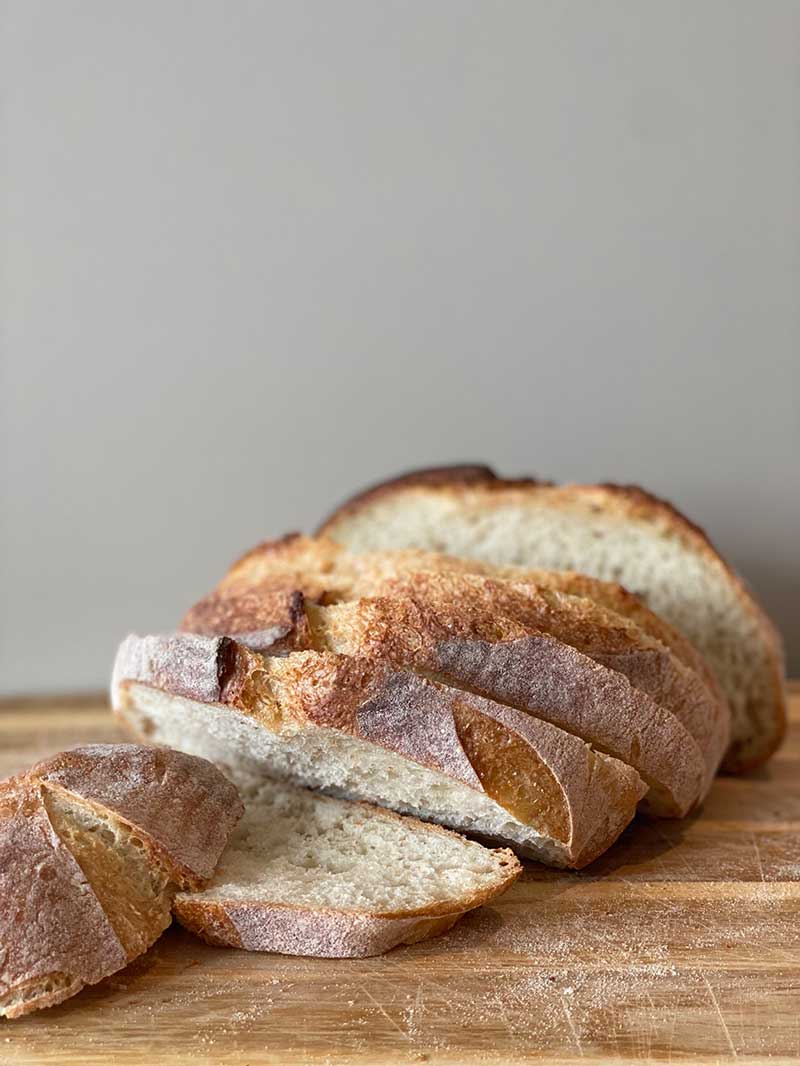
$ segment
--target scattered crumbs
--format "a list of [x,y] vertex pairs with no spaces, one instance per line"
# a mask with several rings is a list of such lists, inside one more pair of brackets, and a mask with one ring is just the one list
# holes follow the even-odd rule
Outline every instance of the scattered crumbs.
[[[440,1055],[458,1061],[459,1051],[476,1045],[476,1033],[489,1034],[497,1050],[486,1051],[486,1063],[498,1064],[529,1051],[583,1054],[590,1049],[613,1052],[622,1038],[640,1041],[643,1058],[671,1044],[677,1004],[691,1014],[693,1030],[709,1057],[724,1052],[730,1041],[738,1053],[770,1050],[768,1024],[754,1033],[739,1026],[731,1003],[747,1003],[757,1012],[759,988],[752,978],[766,947],[790,951],[800,946],[800,924],[796,920],[796,896],[779,897],[774,886],[753,883],[750,897],[660,897],[656,893],[598,900],[569,890],[572,882],[556,898],[540,898],[530,907],[482,908],[456,926],[442,944],[442,966],[438,965],[436,946],[419,945],[366,964],[331,963],[327,969],[308,964],[314,979],[314,1002],[307,1002],[304,965],[265,959],[225,955],[226,971],[200,957],[188,961],[151,955],[149,965],[108,983],[126,1015],[123,1024],[150,1031],[164,1020],[177,1028],[189,1018],[197,1056],[216,1058],[268,1033],[278,1010],[305,1010],[304,1023],[313,1031],[313,1007],[332,1012],[325,1026],[337,1022],[337,1045],[353,1056],[374,1050],[376,1033],[395,1041],[401,1033],[408,1061],[424,1063]],[[87,1044],[111,1047],[111,1031],[81,1037]],[[725,972],[706,970],[703,965],[718,958],[725,947]],[[165,983],[149,980],[156,961]],[[361,994],[362,984],[374,991],[372,1002]],[[788,984],[784,1010],[793,1015]],[[728,1038],[716,1019],[732,1027]]]

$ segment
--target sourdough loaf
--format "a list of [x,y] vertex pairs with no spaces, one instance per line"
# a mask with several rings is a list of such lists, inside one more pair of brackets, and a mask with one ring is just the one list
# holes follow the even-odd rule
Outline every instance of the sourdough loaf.
[[[260,549],[225,577],[216,591],[193,607],[181,623],[186,631],[231,635],[257,650],[308,647],[348,654],[385,657],[396,664],[435,673],[447,681],[548,720],[635,767],[651,788],[646,802],[653,814],[682,817],[706,794],[728,742],[730,719],[726,704],[690,669],[636,624],[589,599],[563,594],[526,582],[511,582],[453,570],[447,557],[421,553],[378,553],[358,558],[327,542],[297,538]],[[289,588],[302,590],[333,606],[302,605],[300,597],[286,594]]]

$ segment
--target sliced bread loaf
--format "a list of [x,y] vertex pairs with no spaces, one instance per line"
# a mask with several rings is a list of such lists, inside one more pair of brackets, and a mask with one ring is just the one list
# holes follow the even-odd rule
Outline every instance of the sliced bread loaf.
[[319,531],[356,551],[414,547],[484,560],[493,564],[573,570],[620,583],[646,600],[649,607],[686,635],[709,661],[733,710],[733,739],[723,764],[731,771],[741,771],[763,762],[778,746],[784,733],[786,704],[781,643],[778,634],[739,576],[720,556],[703,531],[667,503],[636,487],[609,485],[556,485],[528,480],[503,480],[486,467],[457,467],[422,471],[382,484],[348,501],[325,522]]
[[361,957],[379,954],[397,945],[414,943],[445,932],[467,911],[484,904],[507,889],[521,872],[521,865],[510,850],[490,850],[450,831],[364,804],[338,800],[282,782],[263,780],[239,787],[246,804],[245,814],[222,858],[217,874],[204,891],[178,894],[172,911],[183,925],[212,944],[251,950],[331,957]]
[[168,637],[129,637],[118,650],[112,685],[112,705],[137,737],[204,755],[223,767],[235,779],[270,776],[325,790],[342,798],[363,800],[482,836],[554,865],[581,867],[606,850],[630,821],[646,788],[637,773],[626,764],[594,751],[576,737],[528,714],[391,667],[388,662],[315,652],[302,652],[266,659],[231,639],[180,635]]
[[0,785],[0,1014],[12,1018],[59,1002],[120,969],[151,946],[170,922],[171,901],[177,889],[199,889],[207,882],[243,808],[233,785],[208,761],[178,752],[134,745],[97,745],[71,750],[39,763],[25,775]]
[[[726,704],[667,648],[629,620],[586,598],[567,595],[528,583],[504,581],[450,569],[450,559],[432,554],[384,552],[358,558],[322,541],[317,553],[308,538],[297,538],[272,552],[262,549],[245,565],[239,564],[214,592],[188,612],[181,627],[194,632],[233,636],[257,650],[266,650],[277,633],[280,646],[384,657],[399,665],[436,673],[451,684],[465,685],[492,699],[537,714],[635,767],[651,787],[646,803],[653,814],[682,817],[707,791],[729,741],[730,715]],[[309,604],[304,612],[296,597],[288,613],[284,581],[326,601],[361,595],[365,598],[321,608]],[[433,569],[405,569],[424,563]]]

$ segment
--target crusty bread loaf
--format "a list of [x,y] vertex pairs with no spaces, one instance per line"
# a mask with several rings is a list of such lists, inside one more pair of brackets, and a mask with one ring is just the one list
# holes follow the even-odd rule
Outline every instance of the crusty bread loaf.
[[[436,673],[450,684],[465,685],[490,698],[543,717],[635,767],[649,786],[648,809],[662,816],[684,816],[707,792],[729,739],[730,717],[727,705],[665,647],[627,619],[585,598],[566,595],[527,583],[504,581],[450,569],[450,559],[432,554],[388,552],[356,557],[325,541],[296,538],[271,550],[267,545],[235,567],[214,593],[190,609],[181,626],[189,631],[233,636],[259,651],[279,634],[278,646],[384,657],[397,664]],[[365,594],[366,598],[320,608],[309,605],[305,612],[296,596],[290,602],[286,588],[298,588],[327,602]],[[430,570],[406,570],[425,563]]]
[[321,527],[319,531],[358,552],[380,549],[415,547],[480,559],[494,564],[572,570],[616,581],[641,596],[654,611],[686,635],[709,661],[733,710],[733,739],[724,763],[726,770],[741,771],[762,763],[778,747],[785,729],[786,701],[780,636],[737,574],[722,558],[702,531],[667,503],[636,487],[609,485],[554,485],[530,480],[504,481],[486,467],[453,467],[418,472],[378,486],[346,502]]
[[245,814],[222,857],[217,874],[204,891],[178,894],[172,907],[176,918],[186,927],[210,943],[249,950],[332,957],[361,957],[379,954],[399,944],[411,944],[445,932],[467,911],[482,905],[509,888],[522,870],[511,850],[491,850],[444,829],[367,805],[335,799],[283,782],[262,779],[239,787],[246,804]]
[[272,776],[328,791],[342,798],[361,799],[489,838],[553,865],[582,867],[606,849],[629,823],[646,788],[636,772],[620,761],[595,752],[579,739],[546,722],[468,692],[458,691],[379,661],[317,652],[302,652],[266,659],[231,639],[178,635],[166,637],[129,637],[119,649],[112,684],[112,705],[136,736],[208,756],[238,781],[244,776]]
[[0,1014],[12,1018],[59,1002],[125,966],[133,958],[147,950],[169,924],[171,902],[176,889],[200,889],[208,879],[243,809],[234,786],[209,762],[180,752],[122,744],[89,746],[68,751],[39,763],[23,777],[3,782],[0,793]]

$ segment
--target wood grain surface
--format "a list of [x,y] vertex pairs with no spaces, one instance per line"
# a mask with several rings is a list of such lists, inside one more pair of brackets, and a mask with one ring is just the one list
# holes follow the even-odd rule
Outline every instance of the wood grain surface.
[[[516,886],[495,904],[470,915],[443,938],[368,960],[313,960],[209,948],[178,929],[171,930],[149,953],[122,972],[60,1006],[23,1019],[0,1022],[0,1064],[238,1064],[446,1064],[597,1061],[710,1063],[741,1059],[774,1063],[800,1061],[800,687],[793,685],[790,737],[767,768],[747,778],[719,778],[702,812],[682,822],[639,819],[608,854],[580,874],[558,873],[531,863]],[[120,739],[105,705],[94,699],[8,702],[0,705],[0,775],[16,772],[43,755],[84,742]]]

